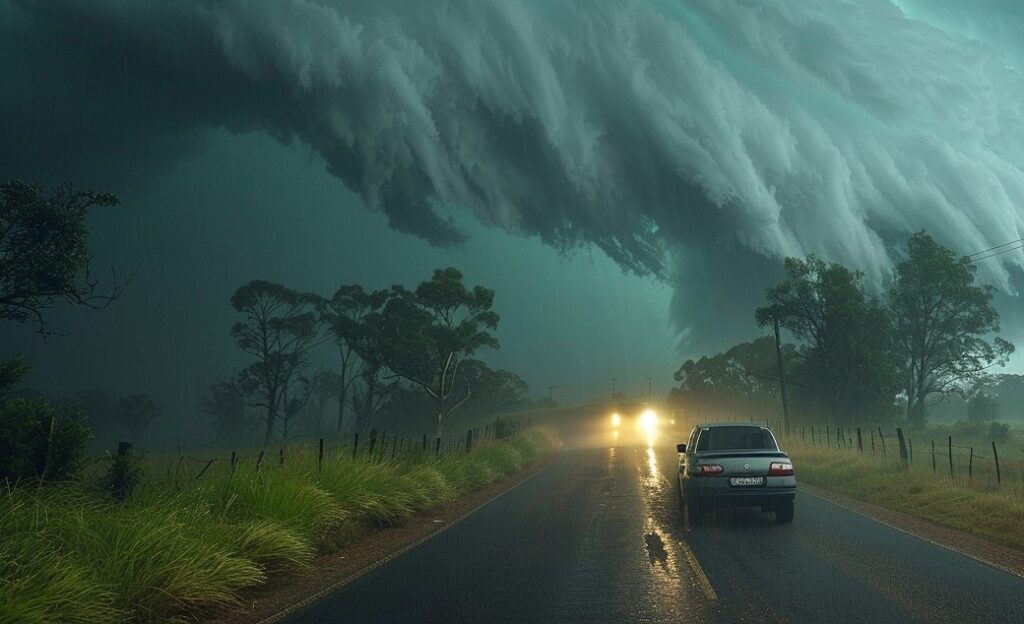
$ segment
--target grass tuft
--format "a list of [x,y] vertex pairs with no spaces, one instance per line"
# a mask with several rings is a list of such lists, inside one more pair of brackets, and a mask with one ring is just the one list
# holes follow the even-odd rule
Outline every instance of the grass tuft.
[[1002,484],[998,484],[993,474],[979,470],[969,478],[960,465],[954,465],[954,478],[950,478],[945,458],[941,458],[933,472],[930,455],[918,453],[914,464],[904,466],[898,458],[824,448],[789,442],[785,447],[792,458],[800,481],[970,533],[1012,547],[1024,549],[1024,489],[1020,486],[1020,474],[1004,473]]
[[367,531],[394,524],[514,473],[555,444],[551,434],[531,429],[514,439],[483,443],[472,453],[453,454],[437,459],[428,454],[415,453],[376,463],[344,454],[326,459],[320,472],[312,449],[290,448],[286,465],[239,465],[233,473],[226,467],[210,470],[201,480],[183,479],[180,470],[147,470],[148,477],[125,503],[115,503],[79,485],[9,488],[0,495],[0,622],[114,623],[188,620],[207,610],[238,604],[243,591],[265,582],[269,575],[292,572],[309,566],[317,551],[334,550]]

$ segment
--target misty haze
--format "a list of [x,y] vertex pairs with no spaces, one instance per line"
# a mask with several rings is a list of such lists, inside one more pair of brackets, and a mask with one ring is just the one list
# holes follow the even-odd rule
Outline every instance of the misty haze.
[[1015,0],[591,0],[170,0],[0,0],[0,624],[180,622],[254,623],[495,622],[1024,622],[1024,165],[1024,12]]

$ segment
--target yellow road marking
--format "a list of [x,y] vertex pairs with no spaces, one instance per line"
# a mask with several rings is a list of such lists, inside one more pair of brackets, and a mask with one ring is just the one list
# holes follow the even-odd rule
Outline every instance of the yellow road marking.
[[708,599],[713,601],[718,599],[717,594],[703,570],[693,552],[685,541],[680,540],[679,545],[696,578],[698,583]]

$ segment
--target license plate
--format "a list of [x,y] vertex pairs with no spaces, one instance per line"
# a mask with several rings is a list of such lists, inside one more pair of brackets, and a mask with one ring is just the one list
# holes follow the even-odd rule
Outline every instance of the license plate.
[[759,486],[764,485],[764,476],[758,476],[756,477],[736,477],[730,478],[730,484],[733,486]]

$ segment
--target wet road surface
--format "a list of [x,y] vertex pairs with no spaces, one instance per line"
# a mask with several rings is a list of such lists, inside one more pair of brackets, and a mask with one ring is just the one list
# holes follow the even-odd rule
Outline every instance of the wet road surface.
[[674,622],[873,622],[1024,622],[1024,580],[883,525],[808,494],[798,494],[793,524],[776,525],[773,514],[752,510],[723,510],[708,516],[700,527],[684,527],[674,480],[676,453],[670,448],[619,447],[567,451],[560,460],[444,532],[284,621],[294,623],[370,623],[447,622],[451,623]]

